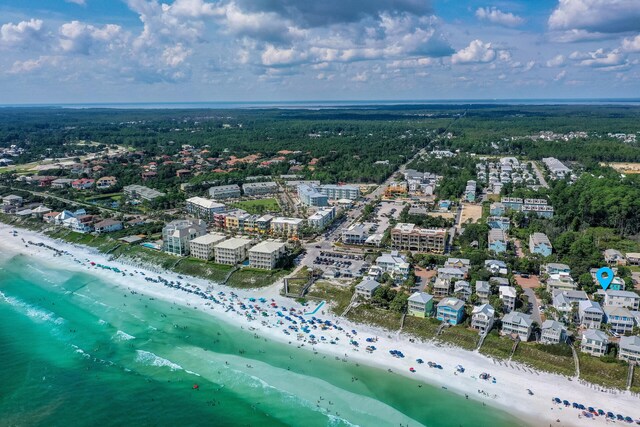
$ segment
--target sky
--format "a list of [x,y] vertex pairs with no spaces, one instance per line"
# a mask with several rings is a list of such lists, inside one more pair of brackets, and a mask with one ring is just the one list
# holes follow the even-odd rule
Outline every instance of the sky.
[[0,104],[67,103],[359,100],[522,99],[539,98],[640,98],[640,0],[165,0],[0,0]]

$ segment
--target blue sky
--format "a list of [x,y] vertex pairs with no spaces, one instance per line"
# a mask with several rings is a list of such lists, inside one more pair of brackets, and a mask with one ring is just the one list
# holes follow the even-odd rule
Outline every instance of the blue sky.
[[527,1],[423,0],[0,0],[0,104],[25,103],[337,100],[572,98],[640,97],[640,0],[533,0]]

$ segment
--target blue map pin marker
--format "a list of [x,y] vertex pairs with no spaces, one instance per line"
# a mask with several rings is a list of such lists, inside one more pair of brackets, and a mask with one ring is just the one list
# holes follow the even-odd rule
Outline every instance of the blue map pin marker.
[[[614,273],[611,268],[607,267],[601,267],[596,273],[596,277],[602,288],[606,291],[609,286],[614,278]],[[603,276],[606,275],[606,277]]]

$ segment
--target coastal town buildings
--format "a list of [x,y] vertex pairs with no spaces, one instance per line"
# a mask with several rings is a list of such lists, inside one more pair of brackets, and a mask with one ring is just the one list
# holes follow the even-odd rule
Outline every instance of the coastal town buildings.
[[582,333],[580,347],[582,352],[589,354],[593,356],[600,357],[606,354],[608,346],[609,341],[607,335],[603,331],[595,329],[588,329]]
[[185,256],[190,254],[190,249],[189,242],[197,237],[204,235],[207,231],[205,222],[201,220],[181,219],[183,220],[175,220],[165,225],[162,231],[163,241],[163,250],[168,253],[181,256]]
[[508,335],[517,336],[522,341],[528,341],[532,331],[533,321],[530,315],[528,314],[513,311],[506,314],[502,319],[502,326],[501,333],[504,335]]
[[215,214],[225,211],[226,207],[225,205],[206,198],[198,197],[193,197],[186,200],[186,210],[189,214],[194,216],[194,217],[208,221],[213,221]]
[[452,325],[456,325],[462,322],[464,315],[464,302],[458,298],[452,297],[446,297],[441,300],[437,305],[437,311],[436,318],[442,322],[446,322]]
[[447,230],[439,228],[420,228],[413,224],[405,223],[397,223],[391,231],[392,249],[399,250],[417,252],[426,252],[443,253],[446,245]]
[[408,299],[408,314],[413,316],[420,317],[426,317],[430,315],[433,311],[433,296],[423,292],[414,292]]
[[268,270],[274,270],[278,262],[286,252],[286,245],[283,243],[275,241],[264,241],[248,249],[249,265],[254,268]]
[[491,329],[493,325],[495,318],[495,312],[494,308],[490,305],[485,303],[481,305],[473,307],[472,316],[471,328],[478,330],[482,334],[488,333]]
[[247,257],[247,251],[253,242],[251,240],[242,238],[232,238],[227,240],[226,240],[219,243],[214,246],[215,262],[220,264],[235,265],[244,261]]
[[225,240],[226,236],[220,233],[209,233],[193,239],[189,242],[190,250],[190,255],[193,257],[204,260],[212,260],[214,257],[214,246]]
[[241,194],[240,187],[236,184],[230,184],[232,185],[227,185],[210,187],[208,191],[211,198],[215,200],[220,200],[232,198],[239,198]]

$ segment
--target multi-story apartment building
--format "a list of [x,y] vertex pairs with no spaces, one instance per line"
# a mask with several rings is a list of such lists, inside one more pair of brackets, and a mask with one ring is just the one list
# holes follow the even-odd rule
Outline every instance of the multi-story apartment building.
[[209,194],[214,200],[218,200],[230,198],[238,198],[241,194],[239,185],[233,184],[232,185],[216,186],[209,188]]
[[318,192],[327,196],[331,200],[347,199],[352,200],[357,200],[360,196],[360,190],[357,186],[341,185],[321,185],[316,188]]
[[233,265],[237,264],[243,261],[247,258],[247,249],[252,245],[252,241],[248,239],[238,238],[233,238],[225,241],[221,242],[214,246],[215,259],[216,263],[222,264]]
[[297,187],[298,195],[300,200],[303,204],[308,206],[317,207],[328,206],[328,196],[319,192],[316,188],[306,184],[302,184]]
[[275,268],[279,259],[286,253],[286,246],[284,243],[273,241],[264,241],[252,247],[248,252],[249,260],[249,265],[254,268],[269,270],[271,270]]
[[196,238],[189,242],[190,252],[191,256],[199,259],[210,260],[214,258],[214,246],[225,240],[226,236],[220,233],[209,233]]
[[299,218],[277,217],[271,221],[271,230],[272,234],[285,237],[299,237],[300,230],[304,223],[304,220]]
[[251,196],[269,194],[277,193],[279,188],[277,183],[273,182],[257,182],[255,183],[247,183],[243,184],[242,189],[246,196]]
[[163,238],[163,250],[168,253],[182,256],[189,255],[190,251],[189,242],[194,239],[207,233],[206,224],[203,220],[182,219],[173,221],[165,225],[162,232]]
[[123,190],[125,194],[128,197],[132,199],[148,201],[154,200],[154,199],[165,195],[165,193],[152,189],[148,187],[134,184],[135,185],[129,185],[124,187]]
[[317,230],[321,230],[325,228],[335,217],[336,212],[334,207],[327,207],[320,209],[310,216],[309,216],[307,220],[309,227]]
[[414,224],[404,223],[398,223],[391,231],[392,246],[394,250],[403,250],[415,252],[425,252],[444,253],[446,243],[447,231],[442,228],[422,228],[418,227]]
[[224,204],[219,203],[212,200],[200,197],[193,197],[186,200],[186,212],[197,218],[209,221],[213,221],[214,215],[217,213],[223,212],[226,208]]

